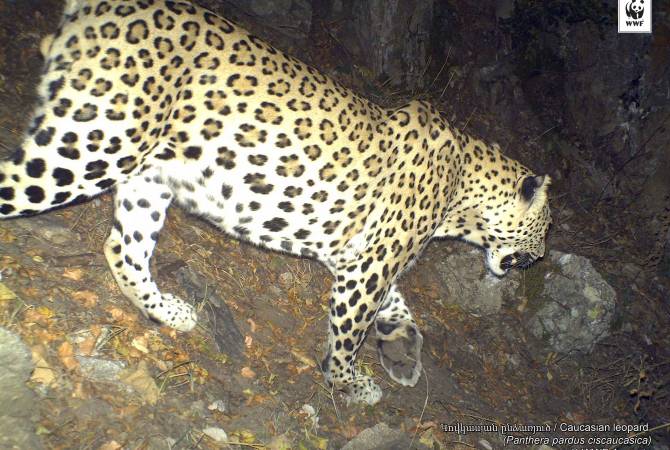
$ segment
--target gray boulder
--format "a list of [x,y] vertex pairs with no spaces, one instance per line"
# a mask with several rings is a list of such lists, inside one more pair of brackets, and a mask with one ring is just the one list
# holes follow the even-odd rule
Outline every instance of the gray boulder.
[[614,316],[616,297],[615,291],[594,268],[588,259],[581,256],[554,251],[550,251],[549,258],[555,267],[546,273],[544,286],[538,300],[542,306],[533,314],[529,324],[531,333],[537,337],[543,339],[555,352],[566,353],[572,351],[589,352],[598,341],[608,335]]
[[25,385],[30,376],[33,368],[30,350],[21,340],[19,336],[4,328],[0,328],[0,449],[39,449],[43,448],[36,434],[34,421],[37,420],[36,401],[34,393]]
[[483,260],[482,252],[476,249],[468,251],[455,253],[437,263],[437,270],[444,282],[445,299],[451,304],[456,304],[469,313],[480,315],[486,315],[498,313],[505,301],[513,298],[519,285],[519,272],[512,272],[503,278],[496,277],[487,270]]

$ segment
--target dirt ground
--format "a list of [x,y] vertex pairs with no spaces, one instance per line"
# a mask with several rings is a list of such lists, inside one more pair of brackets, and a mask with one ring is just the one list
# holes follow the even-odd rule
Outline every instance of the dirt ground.
[[[527,349],[536,344],[524,333],[521,300],[505,305],[500,315],[478,317],[451,306],[442,296],[435,263],[451,252],[467,249],[463,244],[436,241],[401,283],[425,337],[423,354],[425,374],[414,389],[393,384],[378,363],[372,338],[360,358],[361,370],[374,375],[386,394],[376,407],[347,406],[340,395],[326,389],[317,363],[323,356],[330,274],[316,262],[266,251],[225,236],[203,222],[172,208],[154,259],[154,273],[164,290],[195,300],[204,324],[188,335],[157,326],[144,319],[116,287],[101,250],[112,222],[111,194],[107,194],[88,202],[34,218],[0,222],[0,281],[10,293],[0,294],[0,325],[19,334],[32,351],[37,366],[29,385],[39,394],[37,433],[47,449],[222,448],[205,430],[216,427],[226,431],[226,442],[236,448],[339,448],[363,430],[383,421],[426,448],[487,448],[482,439],[495,444],[497,437],[485,433],[462,436],[442,431],[441,424],[468,423],[483,424],[638,423],[646,402],[662,399],[632,395],[626,380],[640,383],[644,366],[634,345],[627,353],[616,336],[597,348],[598,355],[588,358],[578,355],[533,357]],[[40,63],[39,38],[54,28],[60,1],[0,1],[0,156],[9,154],[29,116]],[[554,228],[548,244],[564,251],[577,251],[589,237],[587,226],[579,238]],[[241,334],[215,328],[226,312],[224,302]],[[196,274],[195,288],[186,289],[177,274],[185,272]],[[603,259],[599,265],[609,280],[615,278],[616,264]],[[651,293],[645,293],[641,312],[660,300]],[[598,256],[596,238],[585,251]],[[561,191],[554,193],[558,210],[562,207]]]

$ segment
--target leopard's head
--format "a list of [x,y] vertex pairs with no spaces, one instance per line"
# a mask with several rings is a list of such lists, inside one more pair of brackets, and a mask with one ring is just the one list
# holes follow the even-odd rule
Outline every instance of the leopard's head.
[[496,275],[501,276],[513,268],[523,269],[528,267],[545,253],[545,241],[547,232],[552,221],[549,208],[547,190],[551,181],[548,176],[525,175],[510,186],[514,191],[509,197],[509,201],[498,208],[493,208],[484,212],[487,221],[489,238],[489,244],[486,249],[486,259],[488,268]]

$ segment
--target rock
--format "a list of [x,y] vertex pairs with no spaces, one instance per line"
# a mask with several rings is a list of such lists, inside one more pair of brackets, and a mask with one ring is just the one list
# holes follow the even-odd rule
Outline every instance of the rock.
[[228,441],[227,433],[223,429],[215,427],[208,427],[202,430],[203,434],[204,434],[216,442],[223,443]]
[[544,288],[539,296],[542,306],[532,317],[529,324],[532,334],[545,340],[553,350],[562,353],[576,350],[586,352],[590,351],[596,342],[608,335],[615,311],[616,295],[614,290],[593,267],[588,258],[556,251],[550,251],[549,260],[555,265],[555,269],[550,270],[545,276]]
[[512,298],[519,285],[519,276],[517,272],[512,272],[503,278],[499,278],[489,273],[484,264],[481,251],[477,250],[456,253],[437,263],[437,269],[444,281],[447,301],[458,305],[468,312],[487,315],[499,312],[504,300]]
[[353,32],[358,41],[352,44],[359,47],[361,60],[365,62],[375,78],[387,77],[391,85],[414,89],[422,85],[425,67],[428,60],[429,40],[433,17],[433,1],[370,0],[363,2],[354,2],[352,18]]
[[59,245],[64,245],[82,241],[79,233],[73,232],[65,221],[55,216],[44,216],[34,217],[26,221],[18,221],[19,226],[29,232],[41,239],[52,244]]
[[312,6],[310,1],[304,0],[231,0],[228,2],[243,12],[257,18],[258,22],[272,28],[286,37],[305,39],[311,27],[312,13]]
[[285,14],[285,12],[291,9],[292,4],[292,0],[247,0],[246,3],[251,12],[259,16],[266,17],[273,16],[279,14]]
[[154,406],[160,398],[161,392],[149,370],[147,362],[143,360],[135,367],[125,369],[119,373],[119,380],[127,386],[131,388],[147,403]]
[[[341,450],[402,450],[410,448],[411,442],[411,438],[401,431],[389,428],[387,424],[380,423],[372,427],[362,431],[345,445]],[[426,447],[415,441],[413,449],[425,449]]]
[[125,369],[126,365],[121,361],[108,360],[94,357],[76,356],[76,358],[79,363],[81,372],[84,377],[93,382],[118,382],[121,371]]
[[213,411],[217,411],[222,413],[226,413],[228,410],[228,401],[223,401],[225,400],[218,399],[207,406],[208,410]]
[[237,325],[230,309],[223,299],[209,284],[206,279],[192,271],[182,263],[180,262],[164,268],[167,273],[173,273],[176,279],[192,299],[201,300],[206,294],[208,305],[207,312],[199,317],[200,324],[207,324],[213,337],[218,352],[225,353],[237,359],[245,358],[244,347],[244,338]]
[[36,403],[34,393],[26,387],[25,383],[29,378],[33,368],[30,351],[17,335],[3,328],[0,328],[0,406],[0,448],[6,449],[39,449],[43,448],[34,430],[35,426],[33,421],[36,420]]

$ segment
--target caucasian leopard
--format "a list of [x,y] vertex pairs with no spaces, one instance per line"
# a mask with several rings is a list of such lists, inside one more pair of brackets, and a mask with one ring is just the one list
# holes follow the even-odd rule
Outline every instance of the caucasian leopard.
[[[317,259],[335,276],[330,301],[327,353],[322,366],[327,381],[355,401],[375,404],[382,392],[370,377],[357,373],[353,362],[371,326],[379,333],[379,358],[392,379],[404,385],[415,385],[421,372],[422,336],[395,282],[434,237],[460,238],[484,248],[488,268],[498,276],[515,267],[526,267],[544,254],[546,232],[551,221],[547,193],[549,176],[538,176],[517,162],[502,155],[497,147],[475,139],[453,128],[428,102],[414,101],[394,109],[382,108],[219,16],[188,3],[157,0],[100,1],[69,0],[57,32],[43,40],[44,68],[32,123],[16,152],[0,164],[0,218],[28,216],[114,190],[116,216],[104,252],[121,291],[149,318],[185,332],[197,323],[193,307],[174,295],[159,291],[148,266],[169,206],[173,202],[219,227],[231,236],[275,250]],[[409,350],[401,360],[388,354],[389,345],[399,341]]]

